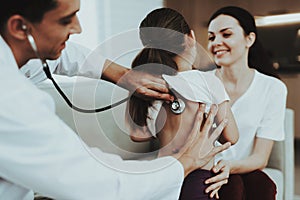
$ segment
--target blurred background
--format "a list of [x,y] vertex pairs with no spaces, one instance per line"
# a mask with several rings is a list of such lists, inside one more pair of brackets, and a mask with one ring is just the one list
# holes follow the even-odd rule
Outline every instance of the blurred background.
[[[295,133],[294,137],[295,145],[295,172],[290,172],[295,174],[295,193],[300,196],[300,97],[300,1],[298,0],[248,0],[246,1],[234,0],[152,0],[90,0],[86,1],[81,1],[81,9],[79,13],[79,17],[84,33],[70,37],[72,41],[77,42],[92,49],[96,48],[100,44],[121,33],[137,28],[147,13],[156,8],[163,7],[168,7],[173,8],[182,13],[195,32],[199,43],[206,47],[207,43],[207,23],[210,16],[214,11],[223,6],[234,5],[242,7],[248,10],[256,17],[257,21],[259,38],[270,55],[274,66],[277,70],[281,79],[288,86],[288,94],[287,107],[293,109],[295,114],[294,123],[294,127]],[[119,63],[126,66],[130,66],[131,61],[135,54],[128,56],[124,59],[119,60]]]

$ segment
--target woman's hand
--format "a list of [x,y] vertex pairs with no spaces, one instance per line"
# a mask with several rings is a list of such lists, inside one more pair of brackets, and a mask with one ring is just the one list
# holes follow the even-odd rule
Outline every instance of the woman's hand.
[[210,186],[206,188],[205,192],[208,193],[210,193],[210,197],[213,198],[215,195],[215,198],[219,199],[218,191],[219,191],[222,186],[223,185],[228,183],[228,179],[230,174],[230,166],[229,161],[224,160],[220,160],[212,169],[213,172],[217,174],[217,175],[213,177],[206,180],[205,183],[206,184],[210,184]]

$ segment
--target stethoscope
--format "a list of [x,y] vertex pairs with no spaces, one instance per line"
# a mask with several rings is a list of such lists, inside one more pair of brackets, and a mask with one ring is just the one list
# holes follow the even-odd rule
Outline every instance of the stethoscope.
[[[69,107],[79,112],[86,113],[96,113],[105,111],[113,108],[129,100],[130,96],[125,98],[110,105],[103,107],[95,109],[83,109],[76,106],[72,104],[72,103],[61,89],[54,79],[50,71],[50,69],[46,61],[42,59],[41,58],[38,52],[38,50],[36,44],[32,35],[26,31],[27,29],[25,25],[21,26],[27,33],[27,37],[30,44],[37,57],[41,62],[43,67],[43,71],[45,72],[47,78],[51,80],[54,86],[59,93],[65,101]],[[175,114],[180,114],[184,111],[185,107],[185,104],[183,100],[177,98],[172,102],[170,103],[170,107],[171,111]],[[172,93],[174,97],[176,96]]]

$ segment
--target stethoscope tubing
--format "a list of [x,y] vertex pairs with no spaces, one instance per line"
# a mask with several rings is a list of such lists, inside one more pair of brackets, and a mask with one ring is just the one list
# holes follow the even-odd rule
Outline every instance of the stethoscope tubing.
[[[47,62],[43,61],[42,60],[43,65],[43,69],[47,77],[47,78],[51,80],[54,86],[59,93],[65,101],[69,107],[79,112],[84,113],[97,113],[105,111],[111,109],[120,105],[126,102],[130,99],[130,96],[127,97],[110,105],[105,106],[100,108],[92,109],[86,109],[80,108],[72,104],[72,103],[65,94],[56,82],[51,73],[48,65]],[[179,99],[175,99],[170,105],[170,107],[171,111],[175,114],[180,114],[184,111],[185,107],[185,104],[183,100]]]
[[[46,61],[41,59],[40,55],[38,53],[37,47],[35,43],[34,39],[31,34],[27,33],[28,39],[29,42],[32,48],[36,55],[40,60],[42,62],[43,70],[45,73],[47,78],[50,79],[54,86],[58,92],[62,97],[70,108],[74,109],[76,111],[83,113],[97,113],[105,111],[113,108],[122,104],[123,103],[127,102],[130,98],[130,96],[127,97],[110,105],[105,106],[100,108],[92,109],[86,109],[80,108],[72,104],[72,103],[65,94],[56,82],[51,73],[48,65]],[[176,99],[171,103],[170,108],[174,114],[180,114],[184,111],[185,105],[183,101],[179,99]]]
[[51,80],[54,86],[59,93],[65,101],[69,107],[79,112],[86,113],[96,113],[105,111],[115,107],[129,100],[130,97],[127,97],[110,105],[104,107],[93,109],[86,109],[80,108],[72,104],[71,102],[56,82],[51,74],[48,64],[45,62],[43,62],[43,69],[47,77],[47,78]]

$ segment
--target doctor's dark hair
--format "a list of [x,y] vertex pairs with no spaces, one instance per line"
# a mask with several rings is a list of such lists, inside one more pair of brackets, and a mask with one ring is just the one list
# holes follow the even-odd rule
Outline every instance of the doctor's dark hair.
[[14,15],[20,15],[27,19],[28,20],[33,23],[37,23],[41,21],[42,21],[43,17],[46,12],[56,8],[58,4],[57,0],[0,0],[0,6],[1,4],[0,11],[0,32],[2,35],[6,23],[9,18]]
[[279,78],[275,69],[272,64],[272,63],[268,54],[259,40],[257,29],[253,15],[251,14],[246,10],[240,7],[232,6],[226,6],[228,7],[223,7],[219,9],[214,13],[212,15],[209,20],[208,25],[210,24],[212,20],[213,20],[220,15],[227,15],[232,17],[236,19],[239,23],[243,30],[245,35],[249,35],[252,32],[256,34],[256,39],[253,45],[250,47],[248,57],[248,63],[249,67],[257,69],[260,72],[274,77]]
[[[160,8],[152,11],[143,19],[139,27],[139,31],[140,39],[144,47],[141,51],[135,58],[132,63],[132,70],[138,70],[160,76],[163,74],[174,75],[177,73],[178,67],[173,58],[185,50],[185,41],[184,34],[191,34],[191,29],[181,14],[174,10],[169,8]],[[145,126],[148,115],[148,109],[152,104],[154,100],[147,100],[140,98],[135,95],[132,95],[127,106],[131,119],[135,124],[129,123],[133,126],[137,125],[140,126]]]

